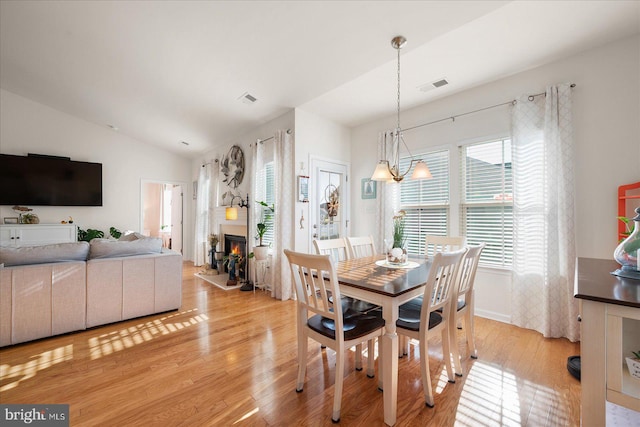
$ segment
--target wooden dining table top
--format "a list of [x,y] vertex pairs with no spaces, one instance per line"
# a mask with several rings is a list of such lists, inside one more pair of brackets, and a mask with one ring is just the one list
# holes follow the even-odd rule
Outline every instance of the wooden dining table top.
[[337,262],[336,269],[339,284],[357,288],[388,296],[395,297],[425,285],[427,280],[432,261],[424,257],[410,257],[409,261],[419,264],[413,268],[394,268],[376,265],[376,261],[385,260],[383,254]]

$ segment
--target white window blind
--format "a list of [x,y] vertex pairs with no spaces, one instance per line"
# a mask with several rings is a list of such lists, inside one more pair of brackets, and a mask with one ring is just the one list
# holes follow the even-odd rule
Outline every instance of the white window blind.
[[480,265],[499,267],[511,267],[513,255],[513,192],[511,160],[511,140],[502,140],[479,143],[461,147],[460,151],[461,161],[461,204],[461,229],[469,245],[487,243],[480,260]]
[[273,243],[274,235],[274,215],[269,209],[258,204],[261,200],[271,206],[273,206],[275,200],[274,187],[275,183],[274,178],[274,162],[269,162],[264,165],[262,170],[258,172],[257,185],[258,193],[254,202],[260,207],[260,215],[256,219],[256,223],[263,222],[267,225],[267,230],[263,238],[263,245],[270,245]]
[[[421,255],[425,253],[425,242],[426,234],[443,235],[448,235],[449,199],[449,150],[443,150],[418,154],[415,158],[423,158],[434,178],[425,180],[410,180],[411,170],[400,184],[400,208],[406,212],[405,227],[407,239],[407,248],[409,253]],[[401,170],[405,170],[410,166],[411,158],[407,157],[400,160]]]

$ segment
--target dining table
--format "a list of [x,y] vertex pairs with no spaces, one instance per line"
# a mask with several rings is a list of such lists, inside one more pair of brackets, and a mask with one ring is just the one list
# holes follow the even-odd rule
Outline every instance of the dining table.
[[379,340],[379,349],[382,363],[379,363],[379,386],[383,390],[384,410],[384,422],[391,427],[396,423],[397,413],[399,339],[396,330],[396,323],[398,319],[400,305],[424,293],[424,289],[432,263],[432,259],[422,257],[410,258],[407,264],[399,266],[388,264],[384,255],[376,255],[367,257],[340,261],[336,264],[336,268],[340,291],[342,295],[373,303],[382,307],[382,312],[385,323],[384,333]]

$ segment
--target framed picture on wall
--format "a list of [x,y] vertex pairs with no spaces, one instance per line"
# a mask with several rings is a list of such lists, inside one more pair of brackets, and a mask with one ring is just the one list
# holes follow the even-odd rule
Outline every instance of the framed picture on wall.
[[361,181],[361,199],[375,199],[377,195],[377,185],[376,187],[377,182],[372,180],[368,178],[363,178]]
[[299,176],[298,177],[298,196],[297,201],[305,203],[309,202],[309,191],[308,187],[309,183],[309,178],[310,177],[301,175]]

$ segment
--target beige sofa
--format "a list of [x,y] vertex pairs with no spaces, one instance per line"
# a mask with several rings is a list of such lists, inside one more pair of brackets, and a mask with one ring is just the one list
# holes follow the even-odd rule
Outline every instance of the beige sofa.
[[182,284],[182,254],[161,248],[161,241],[142,239],[130,242],[93,239],[90,246],[87,242],[68,243],[29,248],[0,248],[0,347],[79,330],[133,318],[177,309],[181,306]]

